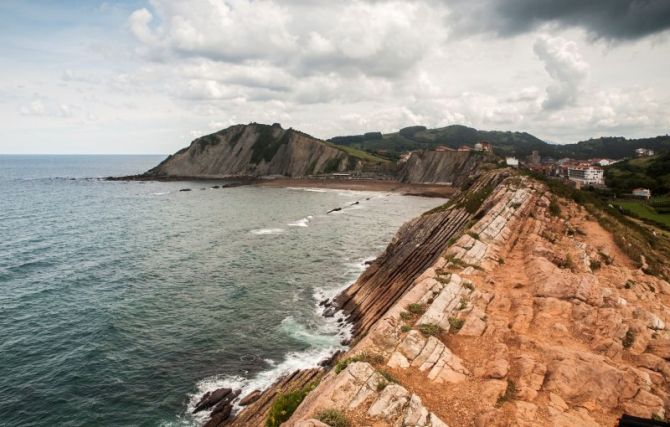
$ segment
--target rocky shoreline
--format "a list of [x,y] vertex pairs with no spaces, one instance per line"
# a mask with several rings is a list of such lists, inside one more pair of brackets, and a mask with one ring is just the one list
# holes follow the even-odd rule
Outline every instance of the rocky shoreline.
[[664,419],[670,408],[670,334],[666,326],[670,320],[670,286],[665,280],[647,273],[616,246],[614,238],[581,206],[551,194],[543,183],[502,170],[488,173],[447,205],[427,213],[403,226],[387,249],[354,284],[335,299],[335,306],[344,311],[355,328],[351,349],[320,369],[299,371],[257,394],[258,400],[243,409],[232,419],[212,418],[207,425],[264,426],[275,397],[292,390],[310,389],[303,401],[284,425],[305,427],[326,425],[314,418],[323,410],[335,410],[347,417],[352,425],[395,426],[614,425],[624,413],[648,419]]

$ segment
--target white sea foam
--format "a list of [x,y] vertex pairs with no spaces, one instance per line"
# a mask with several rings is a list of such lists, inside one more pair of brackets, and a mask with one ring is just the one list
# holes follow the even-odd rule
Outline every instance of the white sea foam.
[[324,193],[329,191],[326,189],[317,188],[301,187],[287,187],[287,189],[295,191],[300,191],[313,192]]
[[286,230],[279,228],[268,228],[264,229],[258,229],[252,230],[249,232],[255,235],[261,235],[280,234],[282,233]]
[[[311,347],[304,351],[288,353],[281,362],[277,363],[271,359],[262,359],[269,365],[269,369],[260,372],[252,378],[246,378],[242,376],[217,376],[204,379],[196,385],[197,391],[189,397],[189,402],[187,406],[187,414],[191,414],[197,403],[204,393],[223,387],[241,390],[240,399],[255,390],[263,390],[269,387],[279,378],[300,369],[306,369],[318,367],[319,362],[329,357],[337,351],[346,348],[340,344],[341,340],[350,336],[349,328],[336,328],[336,318],[326,319],[327,321],[313,329],[308,328],[290,316],[281,321],[280,331],[292,338],[307,344]],[[203,411],[197,414],[189,415],[196,422],[203,425],[209,417],[209,411]],[[234,411],[238,411],[242,408],[235,404]]]
[[294,222],[289,223],[288,226],[293,227],[307,227],[309,222],[314,217],[310,215]]
[[165,195],[169,194],[169,191],[165,191],[167,192],[159,192],[151,193],[151,195],[158,196]]

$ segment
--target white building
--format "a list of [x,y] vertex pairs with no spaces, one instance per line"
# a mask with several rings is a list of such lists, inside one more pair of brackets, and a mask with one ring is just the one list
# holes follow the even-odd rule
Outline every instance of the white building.
[[633,196],[648,199],[651,197],[651,192],[649,189],[643,188],[634,188],[632,192]]
[[645,157],[652,156],[655,154],[654,150],[650,149],[643,148],[639,148],[635,150],[635,152],[637,157]]
[[517,159],[514,157],[506,157],[506,164],[507,166],[518,167],[519,163],[518,159]]
[[568,178],[573,181],[579,183],[583,185],[600,185],[604,184],[603,169],[598,167],[588,166],[574,166],[568,168]]

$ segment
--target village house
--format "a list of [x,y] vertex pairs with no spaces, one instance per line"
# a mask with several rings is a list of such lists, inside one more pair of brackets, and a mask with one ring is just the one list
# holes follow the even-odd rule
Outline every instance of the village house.
[[633,196],[643,198],[648,200],[651,196],[651,192],[649,189],[643,188],[634,188],[632,192]]
[[647,157],[652,156],[655,154],[654,150],[645,148],[639,148],[635,150],[636,157]]

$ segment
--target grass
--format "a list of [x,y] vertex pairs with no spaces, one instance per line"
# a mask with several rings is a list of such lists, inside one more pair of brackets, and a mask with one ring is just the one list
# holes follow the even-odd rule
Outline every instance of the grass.
[[306,387],[285,393],[279,394],[275,399],[271,407],[266,420],[266,427],[279,427],[283,422],[288,420],[309,392],[315,388],[317,384],[313,383]]
[[315,418],[331,427],[350,427],[350,422],[342,411],[335,409],[325,409],[316,414]]
[[339,145],[334,144],[329,142],[324,142],[325,144],[343,152],[350,156],[354,157],[358,159],[370,162],[383,163],[389,163],[390,161],[386,159],[376,156],[365,151],[354,148],[349,146]]
[[408,325],[402,325],[400,329],[402,333],[406,333],[410,331],[411,329],[412,328]]
[[500,407],[501,406],[506,402],[510,401],[514,399],[516,394],[516,389],[515,385],[512,381],[508,380],[507,381],[507,386],[505,391],[503,395],[502,395],[498,398],[496,403],[496,407]]
[[442,330],[438,325],[432,324],[420,324],[417,329],[423,334],[427,336],[435,336],[439,335]]
[[463,319],[459,319],[454,317],[449,317],[448,320],[449,323],[451,328],[454,332],[458,332],[461,329],[465,322]]
[[626,214],[660,225],[664,228],[670,229],[670,214],[666,213],[660,213],[657,211],[661,208],[656,208],[651,205],[655,202],[648,203],[642,200],[617,200],[616,205],[621,207]]
[[457,309],[458,311],[463,310],[468,307],[468,300],[466,297],[462,296],[457,307]]
[[407,307],[407,311],[412,314],[417,315],[423,314],[425,311],[424,306],[421,304],[413,303],[415,304],[409,304]]

